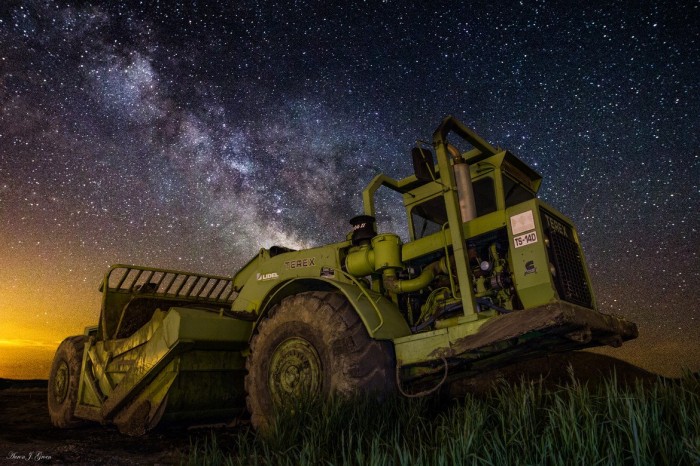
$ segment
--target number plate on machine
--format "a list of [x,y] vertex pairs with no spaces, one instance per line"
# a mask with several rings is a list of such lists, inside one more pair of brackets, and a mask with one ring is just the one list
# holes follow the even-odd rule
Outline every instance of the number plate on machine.
[[525,246],[532,244],[537,243],[538,239],[535,231],[527,233],[517,236],[513,238],[514,243],[514,247],[517,248]]

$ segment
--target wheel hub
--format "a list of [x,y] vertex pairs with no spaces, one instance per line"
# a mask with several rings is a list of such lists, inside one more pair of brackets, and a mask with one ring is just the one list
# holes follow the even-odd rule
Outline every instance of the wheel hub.
[[61,361],[59,366],[57,369],[52,387],[53,395],[55,399],[58,404],[62,403],[67,397],[69,381],[69,369],[66,361]]
[[318,353],[312,344],[303,338],[295,337],[286,340],[279,344],[271,356],[268,384],[274,404],[279,406],[294,399],[298,399],[304,396],[312,396],[320,393],[322,374],[321,362]]

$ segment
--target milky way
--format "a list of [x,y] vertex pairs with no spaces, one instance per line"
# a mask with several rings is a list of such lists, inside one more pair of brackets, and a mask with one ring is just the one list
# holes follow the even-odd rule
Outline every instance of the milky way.
[[[543,1],[499,4],[492,2],[349,2],[167,2],[47,1],[4,1],[0,13],[0,312],[16,327],[40,333],[35,338],[53,342],[94,322],[99,311],[89,297],[109,263],[134,263],[230,275],[262,247],[278,244],[297,248],[343,240],[349,228],[348,219],[362,211],[360,190],[380,171],[398,178],[410,174],[409,150],[417,139],[428,140],[442,117],[452,113],[494,144],[511,150],[545,176],[541,197],[572,218],[581,234],[601,309],[637,320],[643,333],[689,344],[700,353],[700,219],[700,91],[697,78],[700,54],[700,10],[697,2],[655,2],[632,8],[620,3],[568,6]],[[385,193],[379,205],[379,230],[403,233],[407,221],[397,199]],[[65,300],[66,289],[77,299]]]

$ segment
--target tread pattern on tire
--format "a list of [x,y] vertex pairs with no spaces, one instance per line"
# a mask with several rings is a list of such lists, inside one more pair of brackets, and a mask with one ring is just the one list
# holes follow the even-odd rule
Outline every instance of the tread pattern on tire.
[[[87,336],[83,335],[67,337],[59,346],[56,351],[52,365],[48,383],[48,409],[52,424],[57,427],[65,428],[79,425],[83,422],[74,417],[74,413],[77,402],[78,390],[84,345],[87,340]],[[66,397],[60,404],[54,399],[52,387],[54,382],[54,378],[61,361],[65,361],[68,367],[68,391]]]
[[375,392],[379,394],[393,393],[395,389],[393,347],[389,342],[372,339],[357,313],[343,295],[337,292],[325,292],[316,291],[301,293],[287,297],[270,311],[266,319],[261,322],[251,340],[251,353],[245,362],[248,373],[245,380],[246,402],[254,427],[265,430],[271,420],[272,404],[267,384],[267,365],[280,337],[291,324],[300,322],[314,329],[324,342],[317,351],[323,354],[323,359],[330,362],[330,373],[325,374],[324,395],[332,394],[347,396],[359,393]]

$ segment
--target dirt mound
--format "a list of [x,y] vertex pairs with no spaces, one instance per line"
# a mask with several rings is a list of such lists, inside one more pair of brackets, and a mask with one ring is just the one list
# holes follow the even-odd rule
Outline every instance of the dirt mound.
[[638,380],[645,384],[656,381],[660,376],[629,363],[610,356],[583,351],[554,354],[513,364],[508,366],[484,372],[475,376],[455,381],[450,384],[449,391],[450,396],[462,396],[467,393],[477,394],[490,391],[501,382],[506,382],[510,384],[518,384],[521,380],[528,381],[541,381],[549,388],[570,383],[573,377],[581,383],[586,383],[590,387],[594,386],[615,376],[619,385],[624,386],[634,385]]

